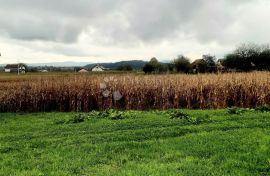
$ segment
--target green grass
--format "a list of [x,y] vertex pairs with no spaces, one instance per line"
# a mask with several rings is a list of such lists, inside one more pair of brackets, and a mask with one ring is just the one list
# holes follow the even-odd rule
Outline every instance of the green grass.
[[[179,118],[170,118],[170,112],[140,112],[132,111],[121,114],[121,119],[116,116],[104,116],[100,113],[83,114],[79,116],[75,113],[43,113],[21,114],[16,113],[0,114],[0,175],[23,175],[27,176],[48,175],[54,176],[69,175],[148,175],[188,175],[233,175],[270,175],[270,113],[266,113],[254,111],[245,111],[235,114],[229,114],[227,110],[190,110],[186,111],[187,115]],[[74,121],[75,116],[80,119],[82,121]]]

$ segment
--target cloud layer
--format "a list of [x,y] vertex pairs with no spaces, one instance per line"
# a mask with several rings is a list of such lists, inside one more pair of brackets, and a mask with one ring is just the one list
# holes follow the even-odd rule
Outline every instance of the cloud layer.
[[230,0],[195,0],[191,1],[183,0],[172,0],[168,1],[162,0],[81,0],[72,1],[68,0],[47,1],[43,0],[29,0],[25,1],[19,0],[0,0],[0,52],[8,56],[5,61],[19,57],[30,62],[43,62],[47,60],[81,60],[90,62],[96,59],[106,60],[142,58],[146,59],[152,55],[165,59],[173,57],[178,54],[186,54],[193,58],[209,52],[221,56],[236,45],[243,42],[249,42],[268,43],[270,26],[267,21],[270,17],[269,7],[270,3],[266,0],[240,0],[236,1]]

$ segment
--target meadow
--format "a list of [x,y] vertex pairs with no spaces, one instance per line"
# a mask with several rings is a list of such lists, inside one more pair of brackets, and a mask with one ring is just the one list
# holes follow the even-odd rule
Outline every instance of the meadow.
[[204,74],[192,75],[179,74],[151,75],[146,75],[133,73],[125,74],[106,73],[102,74],[83,74],[65,73],[57,74],[53,73],[45,74],[31,74],[18,76],[6,74],[0,76],[0,112],[49,112],[53,111],[64,112],[74,112],[79,111],[88,112],[94,110],[119,109],[122,110],[138,110],[183,108],[190,109],[216,109],[236,106],[238,107],[253,108],[261,105],[270,104],[270,72],[253,72],[251,73]]
[[189,110],[149,111],[145,112],[139,111],[116,111],[112,110],[103,112],[77,113],[0,113],[0,176],[32,176],[43,175],[50,176],[87,175],[91,176],[96,175],[157,175],[214,175],[234,175],[266,176],[270,174],[270,113],[261,109],[239,109],[235,108],[227,110]]

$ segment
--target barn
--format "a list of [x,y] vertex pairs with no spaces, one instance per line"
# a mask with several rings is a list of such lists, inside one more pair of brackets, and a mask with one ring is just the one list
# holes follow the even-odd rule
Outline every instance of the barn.
[[22,63],[18,63],[20,64],[7,64],[4,69],[5,69],[6,74],[7,73],[16,72],[23,73],[23,75],[26,71],[27,65]]
[[77,72],[81,73],[87,73],[89,72],[85,69],[82,69]]
[[93,68],[92,69],[93,72],[102,72],[106,70],[103,66],[99,65],[98,65]]

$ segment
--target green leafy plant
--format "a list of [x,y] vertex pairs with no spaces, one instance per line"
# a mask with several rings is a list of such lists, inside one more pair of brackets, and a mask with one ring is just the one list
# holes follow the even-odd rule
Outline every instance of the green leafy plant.
[[244,113],[248,111],[248,109],[241,108],[235,107],[230,107],[232,108],[228,108],[227,111],[229,114],[237,114],[238,115]]
[[190,117],[188,114],[180,110],[171,110],[169,111],[168,112],[169,116],[170,114],[170,118],[175,119],[189,119]]
[[270,105],[264,105],[260,106],[254,109],[257,111],[264,112],[270,112]]
[[57,119],[53,122],[57,125],[65,124],[66,122],[66,120],[64,119]]
[[211,120],[209,116],[201,117],[193,117],[184,112],[180,110],[171,110],[169,111],[165,111],[165,113],[169,114],[170,118],[173,119],[180,119],[192,124],[196,124],[194,125],[200,124],[204,122],[210,122]]
[[121,111],[110,109],[111,110],[101,111],[102,112],[93,111],[88,114],[89,117],[100,118],[102,118],[114,120],[119,120],[129,118],[134,118],[136,116],[137,112],[131,111]]
[[71,118],[68,122],[70,123],[74,123],[74,124],[78,123],[82,123],[83,122],[89,118],[86,114],[77,114]]

